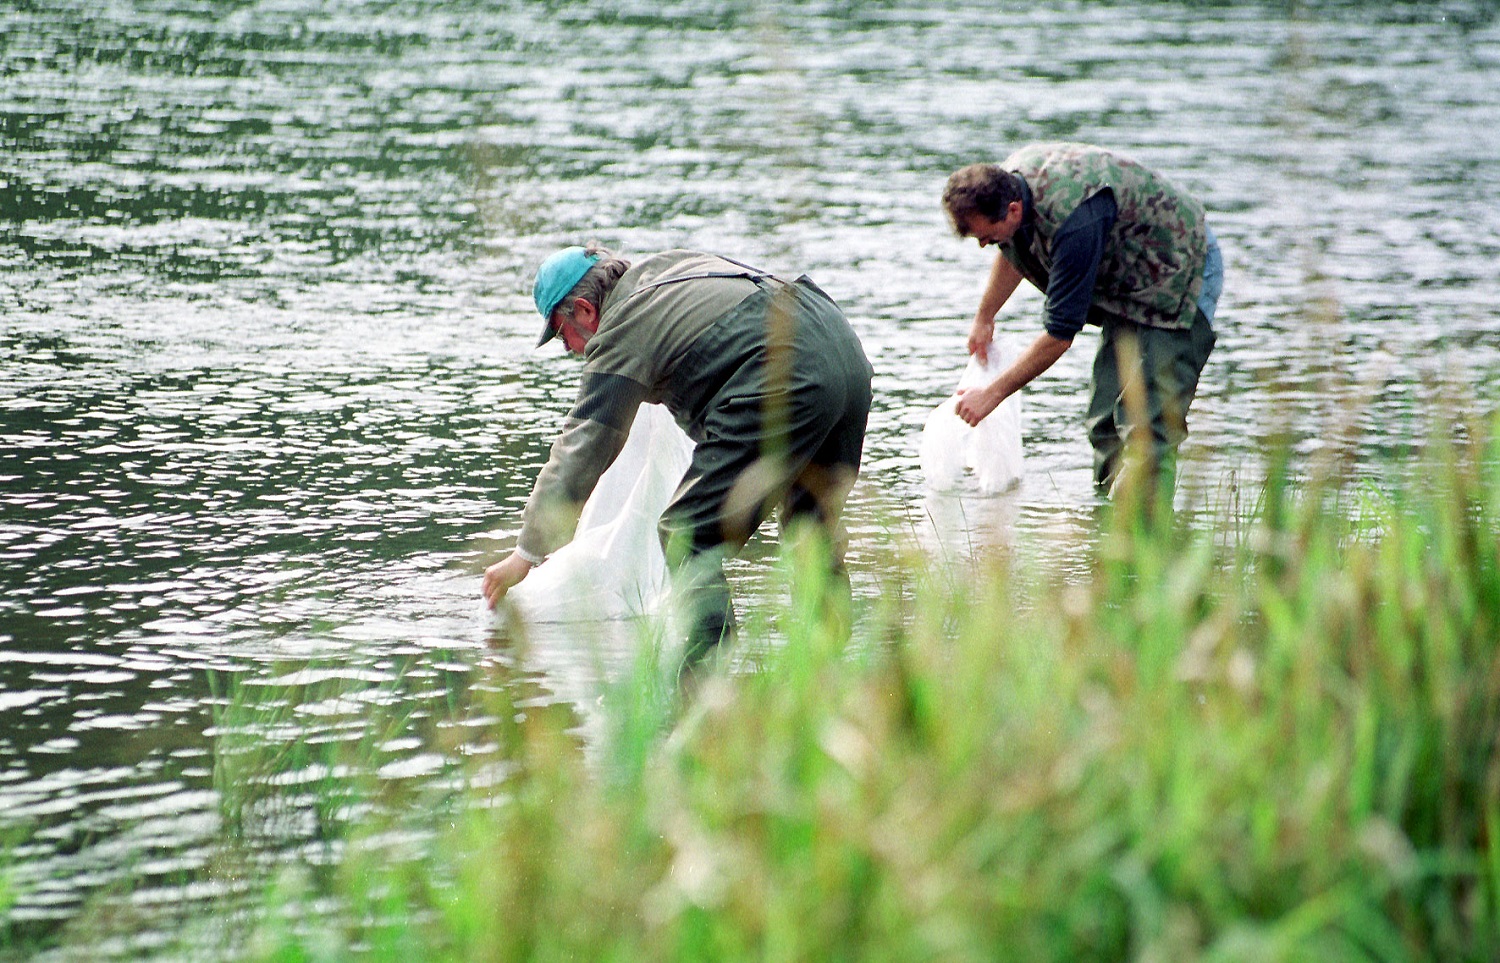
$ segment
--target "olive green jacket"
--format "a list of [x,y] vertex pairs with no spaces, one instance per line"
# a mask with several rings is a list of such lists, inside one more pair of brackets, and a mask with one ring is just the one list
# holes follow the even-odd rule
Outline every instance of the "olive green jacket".
[[666,403],[681,424],[685,417],[674,400],[698,381],[719,376],[717,371],[691,369],[682,363],[702,334],[758,288],[754,278],[768,276],[757,270],[710,254],[674,249],[641,259],[627,270],[601,304],[598,329],[586,345],[578,399],[539,474],[526,507],[517,546],[519,553],[535,564],[572,538],[581,508],[602,475],[622,449],[641,403]]

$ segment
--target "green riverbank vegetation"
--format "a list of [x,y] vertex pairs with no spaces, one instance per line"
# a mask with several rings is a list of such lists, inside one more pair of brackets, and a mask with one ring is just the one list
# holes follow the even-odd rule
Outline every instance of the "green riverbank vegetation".
[[[532,704],[514,684],[468,685],[465,727],[428,726],[428,739],[483,743],[433,787],[396,791],[379,777],[378,747],[411,727],[399,706],[363,714],[370,731],[321,768],[328,784],[296,788],[317,797],[327,858],[261,873],[212,931],[233,958],[263,961],[775,960],[780,961],[1482,961],[1500,957],[1500,451],[1465,431],[1442,431],[1406,482],[1378,490],[1274,468],[1253,510],[1221,522],[1145,532],[1105,521],[1084,576],[1050,577],[1013,560],[957,576],[916,558],[893,564],[879,602],[861,608],[851,640],[820,607],[822,570],[813,557],[784,560],[786,607],[744,635],[777,638],[753,668],[710,680],[686,710],[677,710],[648,643],[635,671],[608,684],[599,738],[582,740],[574,714]],[[242,741],[220,753],[226,825],[242,838],[257,813],[275,812],[275,773],[286,750],[256,751]],[[227,692],[222,731],[256,715],[253,693]],[[183,939],[208,937],[200,922]]]

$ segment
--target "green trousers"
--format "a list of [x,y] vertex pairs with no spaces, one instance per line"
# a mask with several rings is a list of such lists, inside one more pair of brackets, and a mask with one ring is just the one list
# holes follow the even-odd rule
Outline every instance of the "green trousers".
[[735,618],[721,563],[740,549],[764,520],[778,510],[783,527],[802,518],[823,526],[836,547],[842,540],[841,509],[859,469],[871,397],[871,369],[856,336],[838,306],[806,278],[780,289],[766,283],[704,334],[678,369],[683,373],[666,401],[695,443],[691,464],[658,526],[675,586],[689,605],[691,626],[682,665],[689,670],[733,631]]
[[1145,478],[1169,504],[1175,486],[1177,449],[1188,434],[1187,412],[1196,392],[1198,380],[1216,341],[1209,319],[1196,307],[1194,323],[1185,331],[1154,328],[1118,321],[1105,323],[1093,367],[1090,398],[1084,422],[1093,451],[1093,478],[1097,492],[1113,496],[1130,459],[1139,459]]

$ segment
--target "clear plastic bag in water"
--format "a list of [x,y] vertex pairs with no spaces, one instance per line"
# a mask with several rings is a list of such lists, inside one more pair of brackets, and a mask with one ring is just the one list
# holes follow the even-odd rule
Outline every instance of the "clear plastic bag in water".
[[[963,487],[966,475],[971,473],[980,494],[997,494],[1019,484],[1024,468],[1021,401],[1020,393],[1010,396],[976,426],[970,427],[956,413],[957,395],[936,406],[926,421],[919,448],[919,460],[927,487],[934,491],[951,491]],[[997,341],[989,347],[987,364],[972,356],[958,383],[959,388],[979,387],[989,384],[1014,361],[1015,353]]]
[[663,406],[641,405],[625,446],[585,502],[573,540],[553,554],[507,594],[524,620],[535,622],[569,622],[622,619],[655,612],[667,589],[665,560],[658,537],[657,522],[681,480],[691,459],[693,444]]

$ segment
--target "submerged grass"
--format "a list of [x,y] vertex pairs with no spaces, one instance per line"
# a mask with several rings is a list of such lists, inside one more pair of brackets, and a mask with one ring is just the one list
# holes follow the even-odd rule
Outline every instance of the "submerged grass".
[[[672,714],[648,663],[610,692],[611,745],[587,755],[562,723],[500,705],[497,738],[513,768],[502,785],[473,795],[459,820],[418,857],[394,860],[383,847],[353,845],[326,891],[284,891],[264,907],[249,954],[252,959],[605,960],[1492,960],[1500,957],[1500,564],[1498,460],[1475,443],[1437,444],[1413,484],[1386,497],[1322,482],[1268,484],[1253,526],[1153,533],[1112,527],[1097,542],[1092,578],[1066,585],[999,567],[958,580],[915,563],[902,567],[851,643],[818,605],[820,568],[805,558],[786,561],[790,603],[778,616],[780,641],[755,671],[712,681],[679,719]],[[291,924],[326,912],[332,900],[332,930]]]

